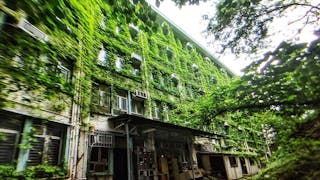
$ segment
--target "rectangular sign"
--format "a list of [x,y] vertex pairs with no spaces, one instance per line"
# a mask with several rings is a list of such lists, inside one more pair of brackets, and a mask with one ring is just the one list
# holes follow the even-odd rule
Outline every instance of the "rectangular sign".
[[40,40],[43,41],[49,41],[49,36],[47,35],[39,29],[26,20],[27,19],[21,18],[23,19],[20,19],[18,23],[18,27],[20,28],[35,38]]

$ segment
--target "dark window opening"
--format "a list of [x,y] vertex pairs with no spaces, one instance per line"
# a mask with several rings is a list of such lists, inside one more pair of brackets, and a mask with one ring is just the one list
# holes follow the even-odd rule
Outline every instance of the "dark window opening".
[[163,109],[161,105],[161,102],[155,102],[154,109],[154,114],[153,118],[156,120],[162,120],[162,115]]
[[108,156],[109,158],[109,153],[108,148],[98,147],[93,147],[91,150],[90,154],[89,167],[89,172],[104,172],[109,171],[109,161]]
[[231,167],[238,167],[236,159],[234,156],[230,156],[229,158],[229,162]]
[[171,74],[171,77],[172,87],[176,89],[177,87],[178,89],[179,79],[175,74]]
[[132,40],[137,40],[139,33],[139,28],[132,24],[129,24],[129,31],[131,39]]
[[174,59],[174,53],[172,49],[168,47],[166,48],[167,52],[167,57],[169,61],[173,61]]
[[108,62],[108,58],[109,58],[107,50],[105,49],[103,45],[101,45],[100,50],[98,54],[97,64],[101,66],[107,66]]

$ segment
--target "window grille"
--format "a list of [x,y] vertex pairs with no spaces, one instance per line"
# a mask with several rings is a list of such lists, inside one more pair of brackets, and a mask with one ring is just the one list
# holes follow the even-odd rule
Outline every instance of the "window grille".
[[100,131],[94,131],[93,133],[89,135],[89,145],[92,147],[101,147],[112,148],[114,145],[113,141],[114,141],[113,135],[106,133],[108,132]]

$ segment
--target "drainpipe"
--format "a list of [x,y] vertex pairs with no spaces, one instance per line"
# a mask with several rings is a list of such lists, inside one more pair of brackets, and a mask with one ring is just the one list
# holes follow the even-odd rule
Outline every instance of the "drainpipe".
[[[84,76],[84,74],[82,71],[82,60],[80,57],[79,59],[74,70],[75,88],[76,92],[73,98],[72,102],[71,123],[71,133],[70,146],[70,150],[69,155],[70,153],[70,158],[69,162],[70,162],[69,166],[69,170],[71,179],[76,179],[77,177],[77,160],[79,145],[79,135],[80,129],[79,131],[80,125],[80,107],[78,104],[81,100],[81,83],[80,78]],[[82,48],[82,44],[80,40],[78,46],[79,52],[80,55]]]
[[131,180],[131,157],[130,146],[130,142],[129,127],[129,123],[126,123],[125,128],[126,132],[127,148],[127,166],[128,180]]

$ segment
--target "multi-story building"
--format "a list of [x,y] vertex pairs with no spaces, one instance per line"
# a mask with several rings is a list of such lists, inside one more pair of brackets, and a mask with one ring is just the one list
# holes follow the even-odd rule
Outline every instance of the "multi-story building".
[[197,154],[192,142],[196,136],[224,139],[224,135],[219,135],[170,124],[170,111],[179,103],[190,101],[205,94],[216,84],[227,83],[234,75],[205,49],[154,8],[143,1],[110,1],[60,1],[54,2],[30,1],[0,1],[0,27],[1,31],[0,66],[0,164],[14,166],[17,171],[23,171],[29,167],[43,164],[62,167],[68,171],[67,176],[71,178],[83,179],[88,178],[109,179],[138,178],[156,176],[164,178],[188,179],[186,174],[178,176],[182,170],[191,170],[194,178],[197,165]]

